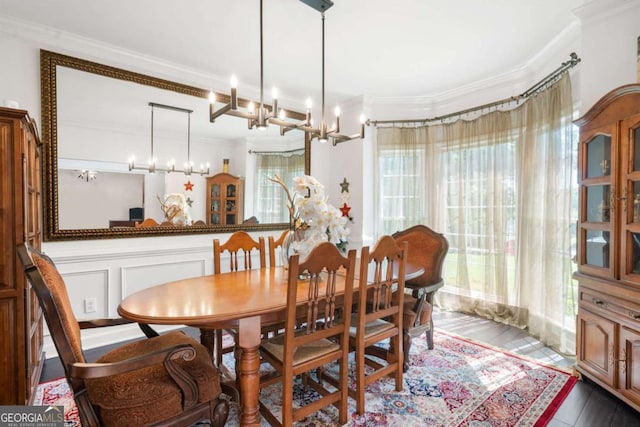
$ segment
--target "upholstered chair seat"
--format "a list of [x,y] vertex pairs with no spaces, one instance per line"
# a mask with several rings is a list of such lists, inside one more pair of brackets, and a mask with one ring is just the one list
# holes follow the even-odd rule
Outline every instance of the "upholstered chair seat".
[[[170,418],[182,412],[182,394],[179,388],[169,375],[162,363],[122,374],[106,377],[86,380],[87,389],[91,400],[105,426],[147,425]],[[110,363],[128,360],[187,343],[196,349],[195,359],[187,362],[179,360],[175,362],[194,379],[198,389],[198,404],[216,399],[221,393],[218,372],[211,363],[210,356],[206,348],[181,332],[175,331],[164,335],[128,344],[106,353],[95,362],[100,363]]]

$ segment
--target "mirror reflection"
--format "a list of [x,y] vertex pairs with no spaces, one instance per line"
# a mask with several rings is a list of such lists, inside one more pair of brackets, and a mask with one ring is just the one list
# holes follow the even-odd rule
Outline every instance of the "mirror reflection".
[[[48,240],[83,238],[128,237],[143,235],[281,228],[288,220],[283,191],[267,179],[277,173],[290,183],[293,177],[309,172],[308,143],[303,132],[292,132],[283,137],[275,125],[263,132],[247,129],[246,121],[237,117],[221,116],[213,124],[209,120],[209,105],[207,91],[53,53],[42,51],[43,105],[43,137],[49,149],[45,157],[45,189],[50,206],[45,206],[46,220],[45,233]],[[139,227],[144,220],[150,220],[158,227]],[[178,216],[174,210],[178,205],[183,209]],[[190,175],[182,172],[192,167]],[[149,165],[153,158],[155,167]]]

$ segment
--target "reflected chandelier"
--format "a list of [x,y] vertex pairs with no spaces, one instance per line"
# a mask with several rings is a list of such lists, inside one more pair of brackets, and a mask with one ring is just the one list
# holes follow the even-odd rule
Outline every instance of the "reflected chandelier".
[[349,136],[340,134],[340,107],[335,108],[336,123],[329,129],[325,121],[325,75],[324,59],[325,55],[324,42],[324,11],[333,6],[333,2],[329,0],[300,0],[322,13],[322,116],[319,128],[313,128],[311,113],[311,98],[307,99],[305,119],[299,123],[286,122],[286,112],[282,108],[278,109],[277,94],[277,89],[273,88],[273,104],[270,110],[264,103],[263,68],[263,0],[260,0],[260,101],[257,109],[252,101],[248,103],[247,111],[238,111],[237,84],[237,77],[231,76],[230,102],[215,110],[216,99],[214,91],[210,92],[210,122],[215,123],[215,119],[225,114],[248,119],[248,129],[256,128],[263,130],[271,123],[280,126],[280,134],[283,135],[287,132],[294,129],[303,131],[309,134],[311,139],[318,138],[319,142],[327,142],[330,138],[333,145],[358,138],[364,138],[364,131],[365,117],[361,115],[360,120],[361,124],[359,133]]
[[[193,110],[156,103],[148,102],[151,107],[151,145],[150,158],[147,166],[140,166],[135,164],[135,158],[132,156],[129,160],[129,171],[136,170],[145,170],[152,174],[156,172],[165,172],[169,173],[174,172],[183,173],[189,177],[191,174],[208,175],[210,168],[209,162],[205,165],[201,164],[199,171],[194,171],[193,164],[190,158],[190,117]],[[156,166],[157,160],[154,155],[154,108],[158,108],[186,113],[188,114],[187,129],[187,160],[184,164],[183,169],[176,169],[174,159],[170,160],[165,168]]]

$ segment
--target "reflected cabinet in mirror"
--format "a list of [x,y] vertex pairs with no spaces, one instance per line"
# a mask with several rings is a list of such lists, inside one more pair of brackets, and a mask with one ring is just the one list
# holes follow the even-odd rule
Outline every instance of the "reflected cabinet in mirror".
[[[60,54],[41,50],[42,138],[45,146],[44,179],[44,228],[46,241],[203,233],[283,229],[289,221],[285,195],[281,188],[267,179],[278,174],[291,184],[294,176],[310,173],[310,144],[305,132],[293,131],[281,136],[277,127],[271,126],[265,131],[249,130],[245,119],[229,116],[218,117],[214,124],[209,121],[209,91],[186,85]],[[222,174],[241,183],[242,191],[227,199],[216,198],[212,177]],[[288,111],[291,120],[304,120],[304,114]],[[216,94],[218,101],[229,102],[225,94]],[[239,106],[246,107],[249,101],[240,99]]]

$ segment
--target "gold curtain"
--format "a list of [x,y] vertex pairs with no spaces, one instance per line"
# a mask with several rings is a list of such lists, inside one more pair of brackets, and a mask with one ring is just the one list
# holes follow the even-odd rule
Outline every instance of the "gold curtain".
[[377,234],[387,234],[421,222],[446,235],[451,247],[445,263],[445,288],[437,294],[437,303],[443,308],[472,313],[519,327],[526,327],[544,343],[566,353],[575,352],[575,287],[571,278],[572,218],[574,196],[576,155],[573,141],[571,83],[566,73],[557,83],[510,111],[494,111],[470,120],[459,120],[453,123],[406,128],[378,128],[377,135],[378,164],[377,169],[379,220]]

